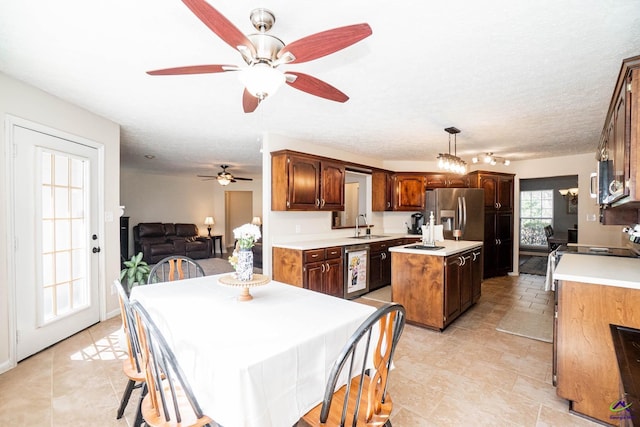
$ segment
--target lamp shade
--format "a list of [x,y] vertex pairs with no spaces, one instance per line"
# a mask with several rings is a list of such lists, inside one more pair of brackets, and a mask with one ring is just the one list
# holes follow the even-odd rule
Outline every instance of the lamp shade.
[[240,73],[238,77],[250,94],[262,100],[268,96],[272,96],[285,81],[285,77],[282,72],[266,64],[259,63],[253,66],[243,69]]
[[252,224],[260,226],[261,224],[261,218],[258,216],[254,216],[251,222]]
[[215,223],[215,222],[213,218],[214,217],[210,217],[210,216],[205,218],[204,223],[206,225],[214,225]]

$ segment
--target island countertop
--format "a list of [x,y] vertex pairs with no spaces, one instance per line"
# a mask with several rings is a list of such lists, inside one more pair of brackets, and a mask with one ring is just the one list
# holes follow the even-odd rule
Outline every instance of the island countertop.
[[568,253],[563,255],[554,272],[553,276],[554,280],[560,280],[629,288],[636,289],[640,289],[640,258],[628,258],[624,257],[572,254]]
[[465,241],[445,240],[436,242],[436,246],[444,247],[441,249],[434,250],[412,249],[409,247],[417,245],[415,243],[411,244],[388,248],[390,252],[396,252],[413,254],[437,256],[447,256],[472,249],[481,248],[484,242],[478,241]]

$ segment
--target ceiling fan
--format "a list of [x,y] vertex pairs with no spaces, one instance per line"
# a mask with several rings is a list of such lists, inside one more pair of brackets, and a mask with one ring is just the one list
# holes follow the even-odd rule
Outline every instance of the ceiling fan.
[[328,55],[352,45],[372,34],[370,26],[365,23],[339,27],[311,35],[285,45],[281,40],[267,33],[275,22],[275,15],[270,11],[263,8],[254,9],[250,15],[250,20],[259,33],[246,36],[218,11],[204,0],[182,0],[187,6],[205,25],[225,42],[238,51],[248,66],[244,67],[217,64],[186,66],[148,71],[149,75],[174,75],[216,73],[232,71],[240,72],[240,79],[245,86],[243,97],[243,108],[245,113],[253,112],[266,97],[273,95],[280,85],[286,82],[289,86],[312,95],[338,102],[346,102],[349,98],[346,94],[325,82],[307,74],[289,71],[283,72],[277,69],[279,65],[306,62]]
[[225,170],[230,166],[226,165],[221,165],[222,171],[215,176],[203,175],[197,175],[198,177],[205,178],[204,180],[211,180],[216,179],[220,185],[225,186],[229,184],[238,180],[248,181],[252,181],[254,179],[250,178],[235,177],[230,173]]

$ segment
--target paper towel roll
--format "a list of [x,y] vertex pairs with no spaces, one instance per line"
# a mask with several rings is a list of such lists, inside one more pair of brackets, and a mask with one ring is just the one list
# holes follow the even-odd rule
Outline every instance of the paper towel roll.
[[435,225],[434,228],[434,240],[437,241],[445,241],[443,233],[444,226],[442,225]]

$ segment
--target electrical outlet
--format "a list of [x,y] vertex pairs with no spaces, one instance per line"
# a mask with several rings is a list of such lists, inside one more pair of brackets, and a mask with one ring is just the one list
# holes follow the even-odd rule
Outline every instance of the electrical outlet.
[[586,217],[586,221],[590,222],[594,222],[598,219],[596,219],[596,214],[587,214]]

